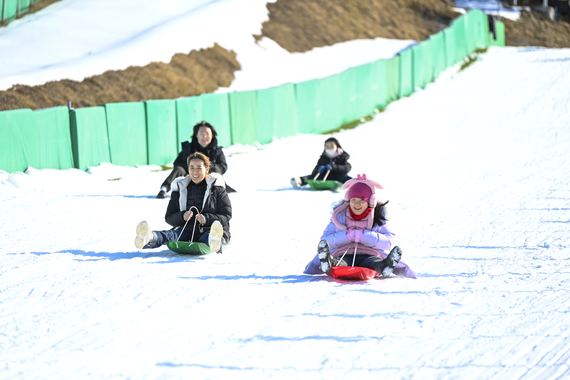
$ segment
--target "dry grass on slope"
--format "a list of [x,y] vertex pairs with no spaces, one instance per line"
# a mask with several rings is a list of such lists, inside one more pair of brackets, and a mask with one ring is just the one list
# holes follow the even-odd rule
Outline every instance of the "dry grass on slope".
[[155,62],[143,67],[132,67],[118,71],[108,71],[100,75],[87,78],[80,82],[68,80],[49,82],[40,86],[32,86],[16,85],[5,91],[0,91],[0,110],[24,108],[38,109],[64,105],[69,101],[77,108],[116,102],[132,102],[153,99],[170,99],[212,92],[221,87],[228,87],[234,79],[233,73],[241,68],[236,59],[236,54],[215,44],[212,48],[193,51],[188,54],[175,54],[169,64]]

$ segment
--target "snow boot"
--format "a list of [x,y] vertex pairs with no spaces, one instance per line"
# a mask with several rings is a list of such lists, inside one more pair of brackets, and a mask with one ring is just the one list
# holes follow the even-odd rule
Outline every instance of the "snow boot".
[[378,271],[382,277],[388,277],[392,274],[393,270],[400,261],[401,259],[402,253],[401,249],[396,245],[390,252],[386,258],[381,262],[381,271]]
[[142,221],[137,225],[136,230],[135,246],[139,249],[143,249],[150,241],[153,236],[153,233],[149,226],[149,225],[146,221]]
[[324,273],[329,273],[333,266],[337,266],[340,261],[336,258],[332,257],[330,253],[330,249],[327,241],[323,239],[319,242],[318,247],[318,256],[320,261],[321,269]]
[[290,182],[293,187],[293,188],[298,189],[302,186],[302,182],[301,178],[297,177],[293,177],[295,178],[291,178]]
[[164,190],[160,190],[156,197],[158,199],[162,199],[166,198],[166,192]]
[[215,221],[210,228],[209,243],[210,250],[213,252],[221,252],[223,236],[223,227],[219,221]]

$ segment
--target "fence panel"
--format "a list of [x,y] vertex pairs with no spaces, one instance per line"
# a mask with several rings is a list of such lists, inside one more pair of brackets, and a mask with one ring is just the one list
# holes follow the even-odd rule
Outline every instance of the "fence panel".
[[387,95],[386,71],[387,69],[386,60],[381,59],[374,62],[370,63],[370,106],[373,113],[375,109],[383,108],[388,104]]
[[275,136],[279,138],[296,135],[298,131],[297,116],[295,102],[295,88],[293,84],[286,84],[281,86],[257,91],[258,128],[257,141],[263,144],[271,142]]
[[63,106],[34,111],[33,116],[34,120],[33,125],[33,129],[34,133],[30,140],[32,142],[33,156],[29,157],[28,165],[38,169],[50,168],[51,169],[67,169],[74,168],[73,156],[70,131],[69,111],[67,107]]
[[397,55],[390,59],[386,60],[386,97],[387,103],[394,101],[398,99],[400,94],[400,57],[401,56]]
[[2,21],[10,22],[14,20],[17,17],[18,0],[4,0],[3,11],[3,19]]
[[131,103],[111,103],[105,105],[110,149],[111,162],[116,165],[130,166],[143,165],[148,164],[146,124],[145,106],[143,102],[133,102]]
[[163,165],[172,163],[178,154],[177,147],[177,133],[176,104],[176,100],[152,100],[145,102],[148,149],[148,160],[149,164]]
[[400,89],[399,98],[404,98],[402,97],[409,96],[413,91],[413,82],[414,84],[413,75],[413,57],[412,48],[407,48],[409,49],[404,50],[399,53],[400,59]]
[[177,140],[176,144],[179,151],[181,150],[181,142],[190,141],[193,134],[193,126],[203,120],[202,113],[202,96],[193,96],[195,97],[181,98],[176,100],[177,135]]
[[257,142],[257,133],[258,129],[257,120],[257,91],[245,91],[241,92],[234,92],[229,94],[230,113],[231,125],[231,134],[233,143],[246,144],[251,144]]
[[320,87],[321,80],[317,79],[307,81],[295,84],[295,96],[299,133],[318,133],[325,128],[322,127],[323,119],[323,113],[321,104]]
[[445,41],[443,31],[429,37],[432,45],[433,57],[433,69],[434,79],[443,71],[447,68],[446,62],[445,51]]
[[71,141],[75,167],[81,170],[85,170],[92,166],[96,166],[104,162],[110,163],[110,151],[106,118],[105,107],[100,106],[75,109],[70,112],[70,119]]
[[464,14],[453,21],[453,30],[454,28],[456,38],[455,39],[455,63],[463,61],[470,53],[468,50],[467,41],[466,18]]
[[373,75],[373,64],[365,64],[352,68],[355,84],[355,88],[357,99],[355,106],[356,118],[360,118],[372,114],[376,108],[376,102],[373,90],[376,84],[372,81],[378,77]]
[[33,124],[33,112],[29,109],[19,109],[21,110],[5,111],[0,112],[0,153],[0,169],[10,172],[25,171],[29,165],[28,162],[28,157],[33,155],[32,147],[28,141],[33,132],[31,127]]
[[229,102],[228,94],[206,94],[199,96],[202,100],[202,119],[214,126],[218,134],[217,139],[220,146],[228,147],[232,145],[232,138]]
[[320,125],[320,129],[317,133],[324,133],[336,129],[342,125],[342,118],[341,87],[340,78],[337,74],[320,79],[319,87],[322,111],[322,122]]

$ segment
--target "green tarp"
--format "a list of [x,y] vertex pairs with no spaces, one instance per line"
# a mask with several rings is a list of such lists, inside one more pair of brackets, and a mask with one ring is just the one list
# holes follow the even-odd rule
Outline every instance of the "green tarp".
[[208,122],[215,127],[216,131],[218,134],[217,139],[219,145],[227,147],[232,145],[231,123],[230,119],[229,102],[228,94],[205,94],[200,96],[202,99],[202,119]]
[[499,21],[495,21],[495,26],[497,38],[495,41],[491,36],[491,46],[497,46],[504,47],[505,45],[505,34],[504,23],[503,23]]
[[467,41],[466,21],[466,17],[463,15],[453,21],[452,25],[455,35],[455,61],[456,63],[464,60],[470,53],[468,50]]
[[390,59],[386,60],[386,97],[387,103],[394,101],[398,99],[400,94],[400,57],[401,56],[397,55]]
[[320,133],[320,131],[325,129],[322,127],[324,117],[321,104],[320,89],[320,79],[315,79],[295,84],[295,95],[298,123],[298,128],[300,133],[313,134]]
[[190,141],[193,134],[193,126],[203,120],[202,115],[202,97],[198,96],[193,97],[176,99],[177,132],[177,137],[176,146],[179,153],[181,150],[181,142]]
[[30,144],[29,137],[33,134],[33,130],[32,126],[34,122],[33,112],[29,109],[22,109],[20,110],[6,111],[0,112],[0,153],[0,169],[10,172],[23,171],[27,169],[29,160],[34,154],[32,145]]
[[430,40],[426,40],[412,47],[413,71],[413,88],[424,88],[427,84],[433,81],[434,61],[434,57],[432,45]]
[[231,125],[231,135],[234,144],[252,144],[257,142],[258,127],[257,122],[258,117],[257,104],[257,91],[245,91],[241,92],[234,92],[229,94],[230,113]]
[[387,67],[386,60],[380,58],[380,60],[373,62],[369,64],[370,68],[370,101],[368,105],[372,112],[376,109],[384,108],[388,104],[387,95],[387,82],[386,73]]
[[148,148],[148,164],[164,165],[172,163],[177,156],[177,133],[176,104],[175,100],[153,100],[145,102],[146,112],[146,121]]
[[295,96],[295,86],[292,84],[286,84],[281,86],[257,91],[257,102],[258,118],[257,122],[258,128],[257,141],[263,144],[271,142],[275,136],[279,138],[296,135],[299,131],[298,127]]
[[322,122],[319,127],[321,129],[316,133],[324,133],[339,128],[342,124],[342,116],[341,89],[340,78],[337,74],[332,76],[321,78],[319,87],[321,103],[322,117]]
[[443,32],[440,32],[429,37],[432,45],[433,57],[433,69],[434,79],[443,71],[447,68],[446,62],[445,51],[445,41]]
[[105,107],[90,107],[77,109],[70,111],[70,121],[72,148],[75,166],[78,169],[85,170],[92,166],[96,166],[104,162],[111,163],[110,154]]
[[116,165],[129,166],[144,165],[148,164],[146,124],[145,107],[144,103],[134,102],[132,103],[113,103],[105,105],[110,149],[111,162]]
[[18,0],[2,0],[4,1],[3,8],[3,17],[2,21],[6,21],[9,22],[15,19],[17,15],[18,7]]
[[407,48],[409,49],[404,50],[399,53],[400,59],[400,86],[399,98],[402,98],[411,94],[412,94],[414,88],[413,87],[414,80],[413,79],[413,57],[412,48]]
[[30,137],[31,149],[33,154],[33,158],[29,157],[28,162],[29,166],[39,169],[49,168],[54,169],[67,169],[74,168],[70,129],[69,111],[67,107],[57,107],[34,111],[33,114],[33,133]]

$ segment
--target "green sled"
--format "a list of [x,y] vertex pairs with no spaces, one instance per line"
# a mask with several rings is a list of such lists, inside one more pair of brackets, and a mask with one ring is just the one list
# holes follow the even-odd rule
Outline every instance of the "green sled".
[[178,241],[180,242],[169,241],[167,244],[168,248],[172,251],[179,254],[202,255],[210,254],[212,252],[207,244],[198,242],[186,242]]
[[307,180],[307,182],[311,188],[312,188],[316,190],[326,190],[337,191],[341,189],[343,185],[343,183],[333,180]]

